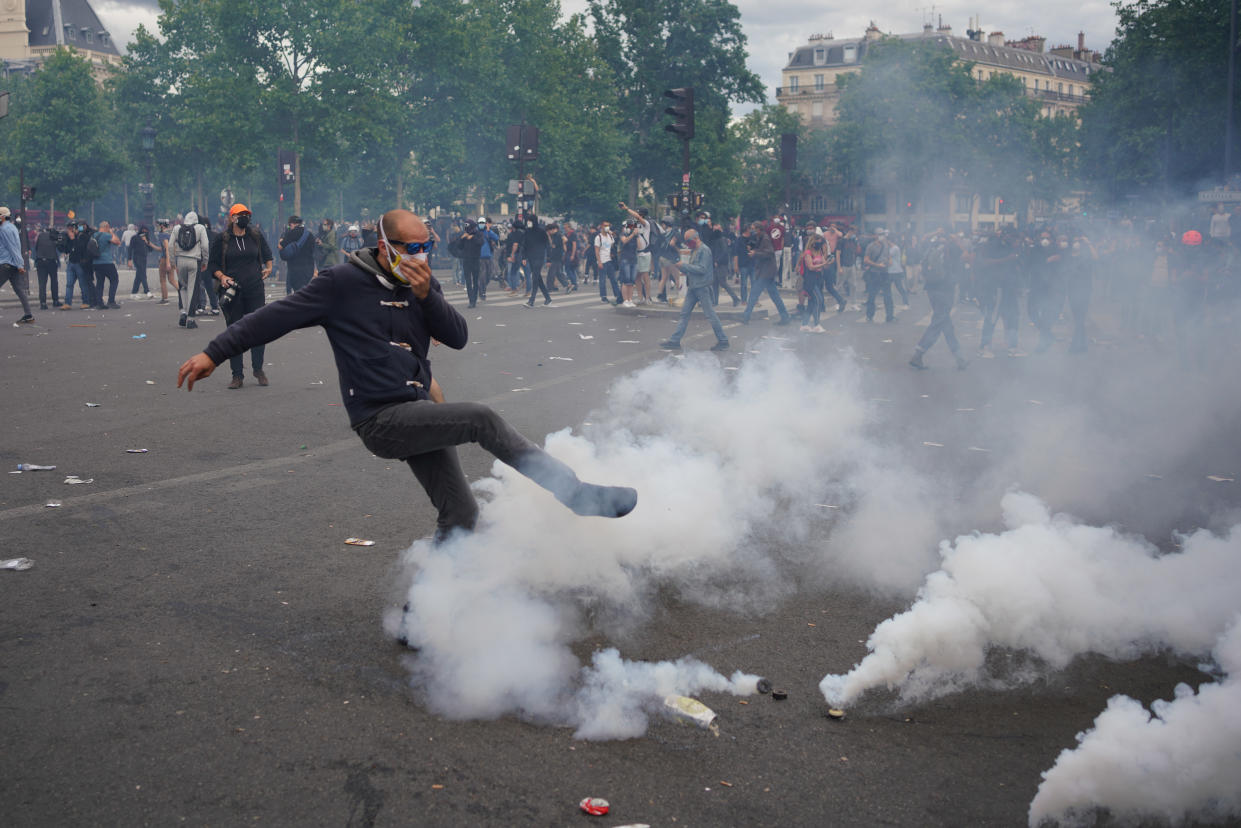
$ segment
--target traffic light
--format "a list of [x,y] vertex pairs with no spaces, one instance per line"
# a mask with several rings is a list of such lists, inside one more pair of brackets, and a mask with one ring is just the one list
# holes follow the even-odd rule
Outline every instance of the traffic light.
[[36,189],[34,186],[25,185],[21,189],[21,201],[30,201],[34,200]]
[[704,194],[697,192],[692,192],[692,205],[695,210],[702,209],[704,202]]
[[688,141],[694,137],[694,87],[689,87],[664,90],[663,96],[674,100],[674,104],[664,109],[665,113],[674,116],[674,123],[665,126],[665,130],[674,133],[683,140]]

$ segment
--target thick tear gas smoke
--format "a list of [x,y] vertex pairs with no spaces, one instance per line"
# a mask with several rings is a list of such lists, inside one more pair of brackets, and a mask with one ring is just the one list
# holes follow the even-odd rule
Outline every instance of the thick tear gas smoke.
[[[1006,532],[965,536],[941,544],[942,568],[928,577],[910,609],[879,624],[867,643],[869,654],[849,674],[825,676],[819,687],[830,704],[846,706],[874,688],[895,689],[904,701],[926,700],[976,684],[998,684],[1032,679],[1087,652],[1124,660],[1164,649],[1201,658],[1212,653],[1227,677],[1221,684],[1204,686],[1197,696],[1187,687],[1178,688],[1176,701],[1155,705],[1153,720],[1136,701],[1117,696],[1076,751],[1066,751],[1046,777],[1030,810],[1031,823],[1070,816],[1069,811],[1108,807],[1118,814],[1235,813],[1241,802],[1241,689],[1234,671],[1241,666],[1241,636],[1237,629],[1238,596],[1241,592],[1241,524],[1221,536],[1202,530],[1181,538],[1181,551],[1164,555],[1142,540],[1053,514],[1033,495],[1014,492],[1003,497]],[[1030,653],[1041,663],[1000,678],[991,671],[988,654],[1000,648]]]
[[[513,712],[534,721],[572,725],[583,738],[617,738],[641,735],[666,695],[709,690],[752,693],[757,676],[724,677],[693,659],[653,664],[624,660],[615,649],[598,652],[584,668],[570,648],[589,631],[622,635],[653,615],[656,594],[744,612],[771,605],[812,572],[830,568],[834,580],[908,595],[934,563],[934,539],[940,535],[917,479],[866,438],[857,367],[844,358],[814,378],[793,358],[774,354],[752,362],[731,377],[712,359],[661,362],[617,383],[588,437],[564,431],[549,436],[546,448],[588,478],[634,486],[642,493],[639,508],[620,522],[582,520],[554,504],[544,492],[501,463],[477,488],[491,497],[477,531],[437,547],[418,542],[406,556],[412,574],[408,615],[393,611],[385,623],[421,650],[409,664],[432,709],[451,717],[494,717]],[[909,519],[893,534],[890,511],[897,502]],[[869,554],[877,538],[884,543],[884,555]],[[844,504],[839,516],[820,504]]]

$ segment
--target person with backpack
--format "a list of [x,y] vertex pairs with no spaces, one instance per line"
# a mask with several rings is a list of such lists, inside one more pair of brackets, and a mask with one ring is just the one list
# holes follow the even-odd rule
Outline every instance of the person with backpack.
[[932,308],[932,320],[916,347],[909,364],[916,369],[927,369],[922,357],[934,344],[942,333],[944,340],[955,359],[957,368],[963,370],[969,364],[961,355],[951,316],[956,288],[955,274],[963,254],[963,240],[956,236],[949,236],[940,227],[930,237],[922,263],[925,289]]
[[81,297],[81,308],[86,309],[93,306],[93,282],[91,260],[88,247],[94,232],[85,221],[75,224],[71,223],[67,228],[64,245],[67,256],[66,284],[65,289],[65,302],[62,308],[66,310],[72,310],[73,290],[75,281],[80,289]]
[[289,218],[286,230],[278,241],[279,256],[286,264],[286,296],[306,286],[315,275],[315,237],[305,226],[300,216],[293,215]]
[[[183,222],[170,237],[169,245],[177,279],[179,309],[180,307],[179,327],[194,329],[198,326],[192,316],[202,274],[206,269],[209,245],[205,229],[199,224],[197,215],[193,210],[185,214]],[[183,291],[189,287],[188,298],[183,298]]]
[[[238,203],[230,208],[228,228],[211,244],[209,259],[210,272],[217,281],[221,304],[229,326],[237,325],[245,316],[265,306],[264,282],[271,273],[273,258],[268,243],[256,226],[251,224],[251,212],[244,204]],[[251,349],[252,375],[261,387],[270,383],[263,370],[265,349],[261,343]],[[228,387],[232,391],[243,386],[244,350],[229,357],[233,378]]]

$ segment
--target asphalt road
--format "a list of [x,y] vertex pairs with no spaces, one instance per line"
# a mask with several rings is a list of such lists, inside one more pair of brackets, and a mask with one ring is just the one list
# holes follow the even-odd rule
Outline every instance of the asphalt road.
[[[721,716],[721,736],[660,722],[643,738],[614,742],[575,741],[570,730],[517,721],[447,721],[429,713],[408,685],[401,649],[381,633],[380,615],[400,599],[392,585],[396,555],[434,527],[433,512],[403,466],[372,457],[349,431],[327,342],[319,330],[297,332],[268,348],[270,387],[226,391],[227,367],[189,393],[174,389],[176,368],[224,325],[218,317],[187,333],[170,307],[128,302],[119,311],[38,312],[35,326],[12,327],[19,314],[7,293],[0,300],[2,464],[56,464],[57,470],[0,476],[4,557],[29,556],[32,570],[0,572],[0,704],[4,721],[0,810],[5,825],[626,825],[1021,825],[1043,772],[1118,692],[1142,699],[1169,698],[1176,682],[1208,680],[1189,662],[1170,656],[1122,664],[1089,657],[1032,685],[1005,691],[970,690],[908,709],[879,698],[840,722],[826,719],[817,681],[858,662],[873,626],[908,603],[843,588],[811,587],[762,614],[738,614],[670,601],[621,647],[629,658],[656,659],[696,654],[724,673],[739,668],[771,677],[790,698],[702,696]],[[858,358],[885,438],[963,502],[995,501],[990,452],[1044,429],[1054,446],[1066,411],[1097,389],[1100,375],[1158,363],[1147,345],[1120,339],[1101,310],[1091,354],[1074,360],[1059,346],[1042,358],[976,360],[964,373],[953,370],[941,343],[927,357],[933,369],[917,374],[905,364],[929,312],[921,294],[895,325],[856,325],[857,313],[825,317],[826,336],[725,320],[735,348],[718,359],[735,367],[764,335],[809,361]],[[671,356],[657,348],[676,323],[672,313],[613,310],[590,288],[530,311],[497,294],[476,310],[466,310],[472,342],[464,352],[436,351],[435,368],[451,399],[487,401],[534,439],[585,419],[619,375]],[[1138,372],[1136,381],[1084,415],[1117,423],[1112,469],[1087,456],[1070,487],[1032,457],[1013,467],[1010,483],[1045,489],[1054,506],[1166,541],[1172,530],[1206,525],[1239,505],[1235,486],[1205,479],[1241,468],[1237,409],[1216,411],[1204,429],[1177,440],[1178,422],[1124,419],[1176,394]],[[471,447],[461,455],[471,480],[488,473],[492,458]],[[612,815],[591,819],[576,809],[586,795],[610,799]],[[957,311],[963,341],[977,344],[977,310]],[[684,345],[705,350],[714,338],[699,317]],[[349,535],[375,540],[373,548],[345,546]],[[591,637],[577,648],[583,658],[601,641]],[[66,486],[66,473],[94,481]]]

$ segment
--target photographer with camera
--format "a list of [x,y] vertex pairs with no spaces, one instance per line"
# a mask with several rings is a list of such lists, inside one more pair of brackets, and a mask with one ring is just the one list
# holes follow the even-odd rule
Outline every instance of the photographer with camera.
[[[210,244],[209,269],[218,283],[220,303],[229,326],[237,324],[248,314],[257,310],[265,304],[264,282],[271,272],[274,258],[268,243],[257,228],[251,224],[251,213],[245,205],[237,203],[230,209],[227,229]],[[261,344],[251,348],[252,374],[260,386],[268,386],[268,380],[263,370],[265,346]],[[228,389],[240,389],[243,384],[244,350],[230,357],[232,376]]]
[[35,265],[38,279],[40,309],[48,310],[47,291],[49,280],[53,306],[60,308],[58,281],[60,233],[54,227],[41,229],[36,238],[34,249]]
[[769,295],[780,317],[779,326],[787,325],[790,321],[790,316],[776,286],[777,268],[775,252],[770,236],[760,222],[755,222],[750,225],[746,246],[746,255],[752,263],[753,273],[753,283],[750,290],[746,308],[740,320],[743,324],[749,324],[755,306],[764,292]]

